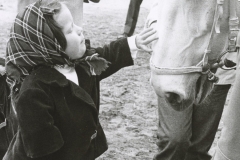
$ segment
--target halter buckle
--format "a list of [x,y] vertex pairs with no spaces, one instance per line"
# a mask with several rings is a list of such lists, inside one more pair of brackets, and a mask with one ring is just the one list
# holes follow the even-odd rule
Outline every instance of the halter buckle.
[[209,81],[213,82],[214,83],[218,82],[219,78],[210,70],[210,66],[205,72],[202,72],[202,74],[207,75]]
[[208,80],[214,83],[216,83],[220,80],[219,79],[215,74],[210,71],[207,76],[208,76]]

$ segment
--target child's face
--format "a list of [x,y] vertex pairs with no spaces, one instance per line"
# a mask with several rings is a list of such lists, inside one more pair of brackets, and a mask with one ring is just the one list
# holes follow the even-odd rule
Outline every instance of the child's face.
[[81,58],[84,54],[86,50],[85,41],[82,28],[74,24],[72,15],[66,5],[61,3],[61,7],[60,12],[54,15],[53,17],[56,22],[57,22],[66,38],[67,44],[67,46],[65,52],[71,59],[76,59]]

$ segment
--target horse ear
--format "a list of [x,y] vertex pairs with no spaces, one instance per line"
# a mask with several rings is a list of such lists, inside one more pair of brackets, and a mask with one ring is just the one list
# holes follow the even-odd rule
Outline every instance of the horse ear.
[[206,75],[202,75],[200,78],[199,92],[197,94],[196,101],[195,99],[195,104],[200,104],[210,93],[213,88],[213,82],[212,82],[208,80]]

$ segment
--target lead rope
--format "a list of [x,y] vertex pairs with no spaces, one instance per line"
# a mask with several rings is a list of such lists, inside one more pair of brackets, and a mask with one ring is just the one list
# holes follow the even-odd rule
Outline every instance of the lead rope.
[[[239,26],[239,20],[237,16],[237,0],[230,0],[229,3],[229,26],[228,49],[222,53],[218,59],[218,64],[212,64],[218,67],[214,67],[212,68],[216,68],[220,67],[223,69],[227,70],[236,69],[236,67],[224,68],[222,68],[223,65],[225,65],[226,61],[220,61],[221,57],[227,53],[236,52],[237,50],[237,46],[236,48],[237,42],[237,38],[239,31],[238,24]],[[217,17],[217,21],[215,25],[215,29],[216,33],[220,33],[220,23],[223,13],[223,8],[224,0],[218,0],[217,3],[218,4],[216,9],[218,10],[218,14],[220,14],[215,17]],[[211,67],[208,69],[207,69],[206,73],[203,72],[203,74],[206,74],[208,75],[208,79],[213,82],[218,80],[218,79],[215,75],[215,74],[210,71]],[[210,37],[210,42],[208,48],[205,53],[206,54],[210,54],[211,52],[210,48],[212,42]],[[213,33],[210,34],[213,35]],[[203,68],[204,70],[204,67]]]
[[[212,41],[211,41],[213,37],[214,33],[215,30],[216,33],[220,33],[220,21],[222,17],[223,11],[223,6],[224,0],[218,0],[217,3],[215,11],[215,14],[213,23],[209,38],[207,47],[205,51],[204,56],[208,56],[209,55],[206,55],[211,53]],[[204,58],[203,59],[204,61]]]
[[236,11],[237,11],[237,0],[230,0],[229,9],[230,14],[229,17],[229,28],[230,32],[229,37],[229,45],[228,43],[229,49],[228,47],[230,53],[231,52],[235,52],[236,50],[236,43],[239,30],[238,26],[239,24],[239,19],[238,19]]
[[[229,70],[236,69],[236,65],[234,65],[234,62],[231,62],[227,59],[222,60],[222,58],[225,54],[234,52],[238,51],[237,48],[238,48],[237,43],[239,43],[238,37],[239,31],[238,24],[239,26],[239,20],[237,16],[237,9],[238,3],[236,2],[240,2],[240,0],[230,0],[229,3],[229,33],[228,42],[228,46],[227,50],[226,50],[222,53],[221,53],[216,62],[216,63],[211,66],[211,68],[217,68],[219,67],[224,70]],[[227,67],[222,67],[225,66]]]
[[215,82],[215,83],[220,79],[209,69],[211,69],[209,64],[208,63],[208,55],[211,54],[211,49],[213,41],[212,41],[214,33],[214,30],[216,33],[220,33],[220,25],[221,19],[223,15],[223,8],[224,0],[217,0],[217,4],[216,6],[214,19],[210,35],[208,44],[204,54],[202,65],[203,66],[202,70],[202,74],[207,75],[209,81]]

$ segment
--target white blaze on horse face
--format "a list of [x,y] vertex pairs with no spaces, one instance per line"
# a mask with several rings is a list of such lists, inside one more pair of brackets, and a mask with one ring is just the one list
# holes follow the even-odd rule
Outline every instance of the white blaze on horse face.
[[[159,35],[159,38],[157,42],[152,45],[153,53],[151,59],[153,64],[159,67],[170,68],[174,68],[196,66],[202,59],[205,51],[208,46],[209,38],[211,33],[216,5],[216,0],[203,1],[203,0],[162,0],[158,2],[158,15],[156,27]],[[200,76],[200,73],[196,73],[176,75],[165,75],[163,74],[159,75],[152,71],[151,78],[151,83],[158,96],[164,97],[170,100],[171,105],[187,105],[192,104],[196,96],[197,82]],[[214,41],[211,48],[213,52],[209,55],[210,59],[215,59],[220,52],[225,49],[227,43],[228,29],[228,23],[226,15],[222,18],[221,25],[221,34],[214,34],[212,41]],[[227,12],[227,7],[224,7],[224,13]]]

